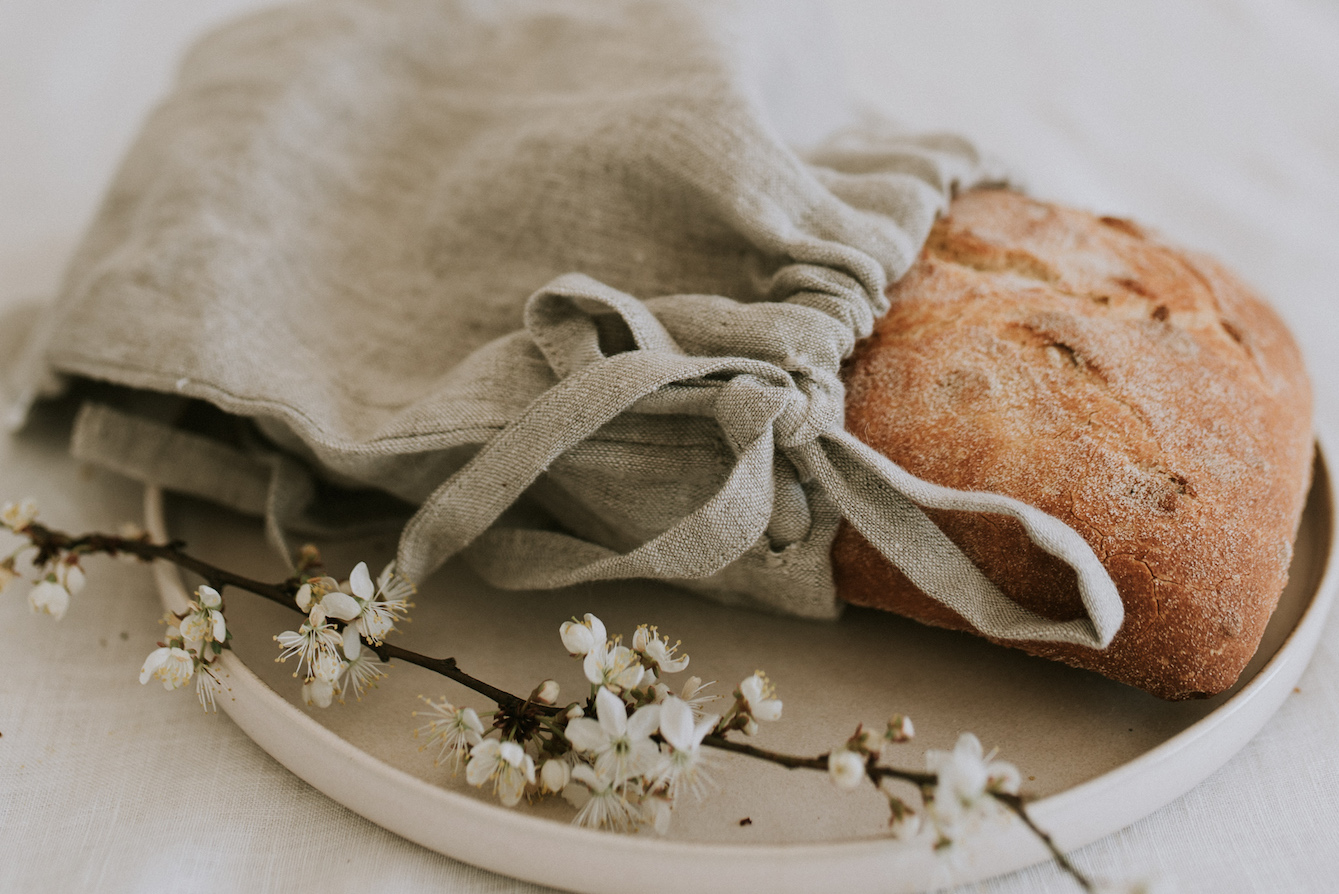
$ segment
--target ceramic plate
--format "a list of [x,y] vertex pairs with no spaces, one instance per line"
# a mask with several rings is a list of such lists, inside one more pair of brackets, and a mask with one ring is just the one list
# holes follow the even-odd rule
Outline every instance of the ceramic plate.
[[[1247,742],[1290,693],[1310,658],[1336,588],[1334,494],[1324,458],[1335,453],[1320,450],[1289,581],[1257,656],[1233,690],[1207,701],[1168,703],[1092,674],[878,612],[851,609],[836,624],[796,621],[724,607],[666,586],[640,582],[585,586],[555,592],[513,593],[494,591],[454,564],[422,586],[412,620],[392,641],[432,656],[454,655],[466,671],[522,695],[544,678],[556,678],[569,699],[587,691],[578,663],[568,657],[557,634],[562,620],[590,611],[628,637],[639,623],[657,624],[692,656],[691,668],[726,698],[737,682],[758,668],[767,670],[786,706],[782,722],[765,725],[757,740],[764,747],[814,755],[842,743],[859,721],[879,728],[893,712],[907,713],[916,722],[917,740],[886,755],[897,765],[922,770],[924,749],[948,747],[968,729],[1022,770],[1025,791],[1039,797],[1031,811],[1066,850],[1079,847],[1147,815],[1202,781]],[[1018,822],[991,824],[964,844],[951,865],[933,854],[928,838],[899,843],[886,836],[887,803],[870,788],[840,793],[823,774],[787,770],[732,755],[713,755],[717,792],[700,804],[681,804],[667,836],[612,834],[573,827],[571,807],[552,799],[508,810],[434,763],[414,737],[419,693],[485,709],[489,703],[447,680],[401,663],[361,702],[312,710],[302,705],[291,665],[276,664],[273,633],[295,628],[300,616],[247,594],[230,593],[227,606],[236,650],[222,657],[229,690],[219,705],[267,752],[325,794],[373,821],[428,848],[501,873],[576,892],[623,892],[632,880],[645,893],[728,888],[734,892],[910,891],[1001,874],[1047,858],[1044,849]],[[192,552],[266,580],[284,577],[253,521],[149,490],[145,509],[152,533],[186,539]],[[390,541],[326,546],[327,565],[343,573],[360,558],[377,568],[393,550]],[[181,611],[186,591],[175,569],[160,566],[157,579],[167,608]]]

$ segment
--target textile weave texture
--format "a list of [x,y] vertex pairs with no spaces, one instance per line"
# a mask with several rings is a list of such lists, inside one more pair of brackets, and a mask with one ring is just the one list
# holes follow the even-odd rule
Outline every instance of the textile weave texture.
[[[317,480],[384,492],[417,509],[400,538],[400,570],[418,580],[461,551],[496,586],[539,589],[617,577],[670,579],[718,598],[812,618],[836,613],[828,547],[845,517],[921,588],[991,636],[1106,645],[1123,618],[1114,586],[1082,538],[1054,519],[1006,497],[952,492],[915,479],[844,432],[839,364],[886,306],[885,287],[906,271],[954,190],[991,179],[973,148],[957,136],[907,134],[876,118],[842,124],[805,9],[754,2],[426,2],[422,0],[344,0],[294,5],[248,18],[209,37],[187,58],[175,90],[149,119],[76,257],[55,313],[47,361],[56,372],[138,390],[135,409],[90,403],[76,422],[75,455],[267,516],[276,542],[290,528],[333,527]],[[1089,617],[1052,623],[1008,601],[922,513],[921,506],[1011,514],[1039,545],[1073,565]],[[226,443],[182,428],[182,399],[198,399],[253,422],[264,437]]]

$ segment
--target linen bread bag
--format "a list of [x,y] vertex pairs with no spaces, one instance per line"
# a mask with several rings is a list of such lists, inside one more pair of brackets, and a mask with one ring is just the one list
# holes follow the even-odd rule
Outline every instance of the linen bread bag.
[[[400,569],[418,579],[459,553],[495,586],[542,589],[591,580],[644,577],[675,581],[717,599],[820,619],[839,611],[830,550],[843,518],[918,591],[995,640],[1106,648],[1125,615],[1112,579],[1079,532],[1021,498],[941,486],[911,474],[845,431],[841,362],[890,305],[885,290],[911,267],[935,219],[958,189],[994,180],[969,144],[950,136],[909,136],[874,118],[844,124],[819,29],[806,6],[746,2],[427,2],[423,0],[337,0],[271,9],[222,29],[196,47],[124,162],[44,324],[21,400],[31,399],[43,369],[84,399],[71,442],[78,456],[261,516],[278,544],[286,531],[349,531],[368,524],[401,524]],[[922,509],[1012,518],[1036,547],[1068,569],[1078,611],[1040,611],[1004,594]]]

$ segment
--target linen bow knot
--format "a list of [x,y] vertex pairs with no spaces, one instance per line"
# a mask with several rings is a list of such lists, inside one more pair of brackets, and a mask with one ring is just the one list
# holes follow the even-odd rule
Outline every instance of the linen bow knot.
[[[759,341],[755,357],[713,356],[709,338],[686,353],[649,305],[583,275],[562,276],[531,297],[525,312],[526,331],[558,380],[429,497],[402,534],[398,564],[410,576],[435,567],[486,533],[500,550],[509,548],[507,538],[528,538],[526,555],[546,554],[546,579],[554,586],[583,581],[645,577],[689,580],[715,575],[767,536],[772,546],[808,536],[808,508],[803,487],[819,487],[852,525],[923,592],[949,607],[984,634],[1003,639],[1067,642],[1103,649],[1123,622],[1123,606],[1112,582],[1084,540],[1064,523],[1016,500],[1001,495],[955,491],[916,478],[844,431],[843,388],[836,373],[842,338],[811,338],[807,351],[782,331]],[[625,413],[714,417],[735,453],[736,463],[714,496],[663,532],[624,553],[546,530],[487,530],[558,457]],[[1004,514],[1020,521],[1035,544],[1074,567],[1087,617],[1053,622],[1013,603],[928,519],[921,507]],[[747,315],[749,306],[701,297],[722,328]],[[847,325],[810,307],[790,306],[809,323],[851,335]]]
[[843,399],[839,380],[834,374],[815,370],[791,374],[776,368],[776,375],[765,378],[755,373],[742,373],[721,383],[714,405],[714,415],[737,452],[741,445],[750,443],[770,433],[776,446],[784,449],[797,447],[812,442],[825,433],[841,428],[844,420]]

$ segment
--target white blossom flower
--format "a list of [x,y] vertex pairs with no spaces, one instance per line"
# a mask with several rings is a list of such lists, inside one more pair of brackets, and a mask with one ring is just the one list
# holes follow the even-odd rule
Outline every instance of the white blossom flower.
[[697,721],[690,704],[671,695],[660,706],[660,733],[665,742],[661,747],[658,762],[649,777],[652,790],[664,791],[670,799],[677,799],[684,790],[700,800],[713,782],[704,766],[706,762],[700,747],[703,740],[714,729],[720,718],[714,714]]
[[150,653],[143,665],[139,677],[141,684],[145,684],[152,678],[161,681],[165,690],[173,690],[186,684],[194,674],[196,663],[194,656],[183,648],[172,646],[163,646]]
[[396,622],[406,617],[412,605],[408,600],[416,592],[413,584],[406,578],[396,572],[394,562],[384,567],[374,586],[365,563],[361,562],[355,567],[348,583],[349,591],[357,601],[358,612],[350,619],[360,634],[372,643],[380,644],[394,628]]
[[36,519],[38,512],[38,507],[35,499],[30,497],[17,502],[6,502],[0,509],[0,523],[14,531],[20,531],[28,526]]
[[51,614],[57,620],[62,619],[69,606],[70,594],[66,588],[49,577],[37,583],[28,594],[28,600],[31,608],[34,612]]
[[340,696],[342,700],[351,685],[356,697],[360,700],[363,689],[375,686],[377,681],[387,676],[374,652],[363,647],[357,630],[351,625],[345,628],[342,634],[342,649],[345,660],[341,681]]
[[293,676],[299,676],[306,667],[305,675],[308,679],[317,676],[318,668],[326,680],[332,683],[339,677],[337,673],[333,679],[329,676],[332,669],[340,664],[341,660],[335,649],[341,645],[341,637],[334,625],[327,622],[319,605],[312,607],[309,621],[301,625],[298,631],[285,631],[274,637],[283,650],[276,661],[282,662],[295,655],[299,660]]
[[858,787],[865,776],[865,760],[860,754],[846,748],[840,748],[830,753],[828,759],[828,769],[831,780],[839,788],[846,790],[852,790]]
[[583,786],[589,795],[574,819],[574,824],[594,828],[605,828],[617,831],[630,831],[636,828],[641,819],[640,812],[629,799],[637,792],[631,792],[624,786],[586,764],[577,764],[572,770],[573,780]]
[[540,768],[539,775],[541,786],[541,790],[552,793],[559,793],[570,783],[572,776],[572,768],[570,762],[563,757],[547,759]]
[[572,657],[583,657],[597,649],[601,649],[607,644],[607,635],[605,626],[600,619],[589,613],[585,613],[584,621],[569,620],[560,626],[560,635],[563,643]]
[[226,625],[224,617],[220,610],[221,602],[220,594],[210,586],[200,586],[196,592],[197,599],[189,604],[187,613],[181,620],[179,626],[182,637],[189,642],[202,644],[210,641],[220,643],[226,642]]
[[650,737],[656,732],[660,721],[661,705],[651,704],[639,708],[629,717],[624,702],[609,689],[602,687],[596,694],[596,710],[598,721],[585,718],[571,719],[566,728],[566,736],[577,751],[593,756],[595,769],[602,776],[618,784],[651,768],[660,750]]
[[674,654],[680,643],[670,645],[667,637],[663,638],[658,635],[658,628],[640,624],[633,636],[633,649],[642,654],[664,673],[676,673],[685,669],[689,663],[689,656],[685,654],[675,658]]
[[472,785],[481,786],[490,781],[494,784],[494,792],[504,805],[513,806],[518,803],[527,784],[534,784],[536,780],[533,759],[526,753],[521,745],[513,741],[501,741],[492,738],[484,740],[473,747],[466,765],[466,780]]
[[[453,774],[460,768],[471,748],[482,741],[484,730],[481,720],[473,708],[459,708],[444,700],[437,702],[421,697],[431,715],[427,723],[417,729],[413,735],[426,734],[426,741],[420,750],[436,745],[440,750],[434,761],[434,765],[449,764]],[[413,716],[419,716],[419,711],[414,711]]]
[[607,643],[588,652],[583,663],[583,670],[586,677],[593,685],[608,688],[616,693],[637,687],[645,675],[645,670],[635,652],[621,645]]
[[993,760],[994,752],[985,756],[979,739],[971,733],[962,733],[952,751],[931,749],[926,752],[927,768],[938,777],[932,794],[927,803],[927,809],[942,839],[955,839],[973,823],[995,811],[998,806],[990,794],[996,792],[1016,794],[1020,781],[1018,770],[1010,763]]
[[86,582],[85,574],[76,560],[68,562],[62,562],[57,566],[56,573],[58,580],[72,596],[77,595],[83,590]]
[[[782,713],[782,701],[775,698],[775,688],[762,671],[758,671],[741,682],[736,694],[743,704],[742,712],[748,715],[752,719],[770,722],[780,720]],[[747,734],[754,734],[746,729]]]

